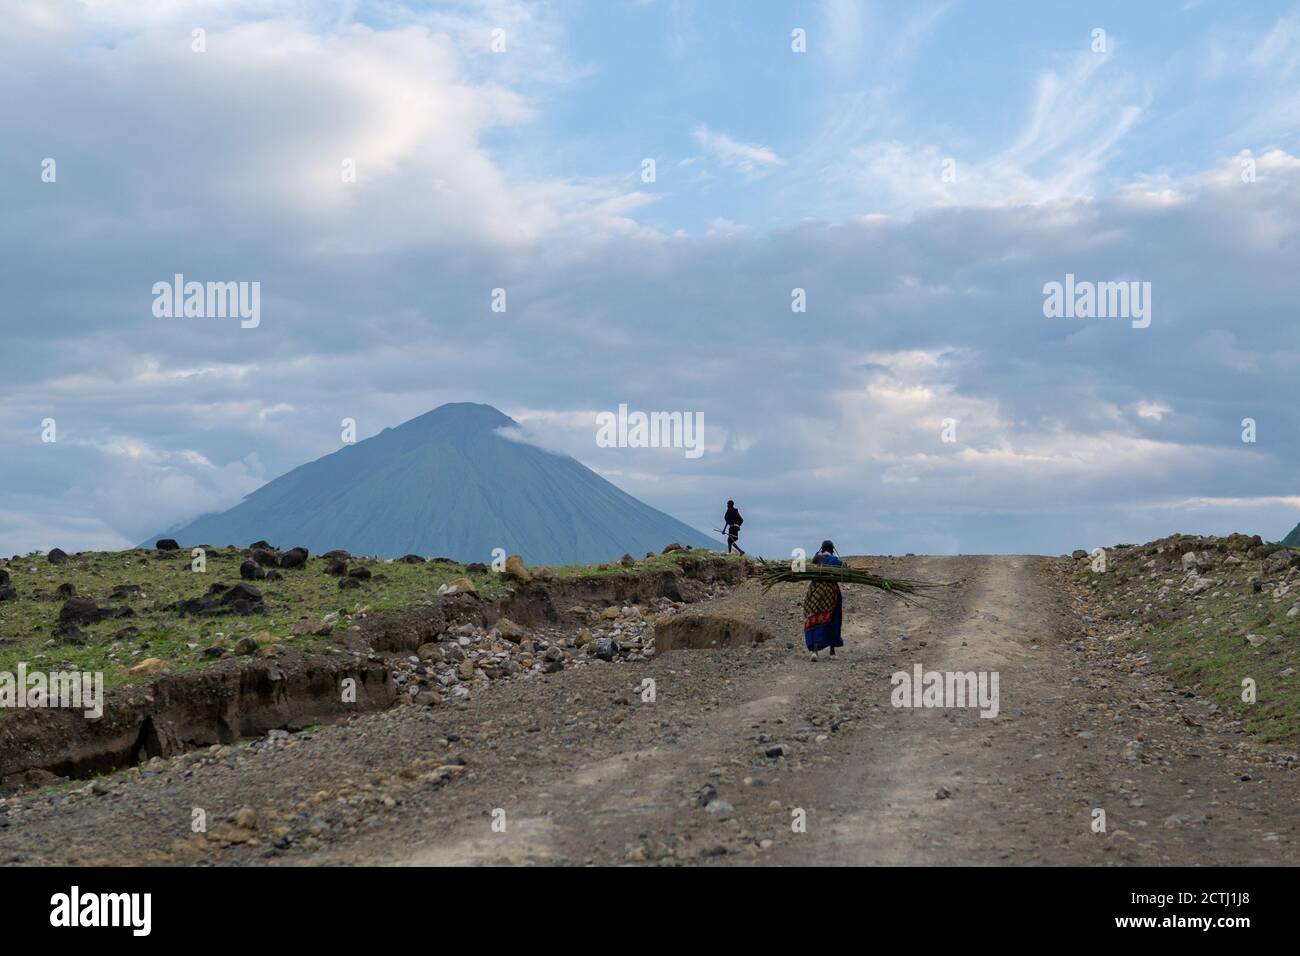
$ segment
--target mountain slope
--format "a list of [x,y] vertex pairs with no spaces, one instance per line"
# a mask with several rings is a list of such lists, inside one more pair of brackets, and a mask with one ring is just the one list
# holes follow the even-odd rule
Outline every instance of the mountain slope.
[[1300,547],[1300,523],[1280,542],[1288,547]]
[[488,405],[456,403],[445,405],[380,434],[299,467],[258,489],[229,511],[204,517],[168,534],[183,546],[245,544],[264,538],[281,547],[304,546],[314,551],[341,548],[357,553],[391,558],[410,553],[487,562],[498,546],[540,565],[609,561],[629,552],[638,556],[674,541],[698,547],[710,547],[716,543],[683,523],[633,498],[573,459],[501,436],[498,429],[518,426],[512,419]]

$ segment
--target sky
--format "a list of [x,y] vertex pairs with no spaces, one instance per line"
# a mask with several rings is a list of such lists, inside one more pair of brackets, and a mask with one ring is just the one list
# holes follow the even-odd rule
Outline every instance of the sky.
[[[1055,553],[1185,533],[1285,535],[1300,519],[1300,322],[1300,3],[1036,3],[681,0],[386,2],[355,0],[0,0],[0,553],[121,548],[203,513],[229,508],[269,479],[342,447],[344,418],[362,439],[449,401],[487,402],[514,417],[536,444],[573,456],[634,495],[707,532],[735,498],[749,551],[777,557],[832,537],[842,553]],[[704,451],[600,444],[596,416],[620,407],[704,416]],[[257,324],[220,316],[158,316],[154,287],[180,273],[189,281],[259,283]],[[1069,283],[1125,283],[1148,316],[1048,314],[1046,288]]]

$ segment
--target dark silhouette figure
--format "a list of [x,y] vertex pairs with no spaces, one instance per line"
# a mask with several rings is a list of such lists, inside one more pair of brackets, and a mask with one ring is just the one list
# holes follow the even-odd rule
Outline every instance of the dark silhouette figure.
[[724,527],[726,531],[728,546],[728,553],[734,551],[743,556],[745,552],[738,546],[737,541],[740,531],[740,527],[743,523],[743,519],[733,500],[728,500],[726,512],[724,518]]

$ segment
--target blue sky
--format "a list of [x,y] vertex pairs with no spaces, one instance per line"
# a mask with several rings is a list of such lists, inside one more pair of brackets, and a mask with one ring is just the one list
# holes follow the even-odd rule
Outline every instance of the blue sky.
[[[1055,552],[1185,531],[1284,534],[1300,519],[1295,373],[1300,350],[1300,4],[1190,2],[1039,4],[823,2],[379,3],[278,0],[13,0],[0,13],[0,284],[0,552],[128,546],[153,530],[232,504],[266,480],[339,447],[340,419],[355,418],[362,438],[448,401],[486,401],[519,419],[539,443],[574,456],[641,498],[707,530],[729,496],[745,508],[750,546],[774,555],[833,536],[845,551]],[[263,322],[254,330],[220,319],[162,320],[151,314],[151,284],[180,272],[199,280],[261,282]],[[597,447],[594,415],[619,407],[704,413],[708,452]],[[1153,322],[1045,318],[1042,286],[1069,273],[1089,281],[1151,282]],[[505,315],[487,308],[495,287],[509,290]],[[791,312],[791,289],[806,290],[808,312]],[[356,161],[357,182],[340,181],[342,159]],[[45,418],[57,421],[58,441],[40,441]],[[791,51],[791,30],[806,31],[807,52]],[[57,181],[41,181],[43,159],[57,160]],[[1246,417],[1257,421],[1257,441],[1240,440]],[[492,30],[505,30],[506,51],[491,52]]]

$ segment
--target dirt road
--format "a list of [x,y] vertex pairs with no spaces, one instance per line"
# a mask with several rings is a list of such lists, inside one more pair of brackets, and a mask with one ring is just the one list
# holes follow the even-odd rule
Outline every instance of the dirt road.
[[[1117,649],[1077,611],[1060,571],[1045,558],[1013,557],[914,557],[870,562],[910,576],[957,583],[921,607],[908,607],[874,590],[846,588],[845,649],[833,660],[809,661],[800,644],[799,586],[780,586],[764,597],[750,584],[728,597],[778,638],[749,649],[668,652],[650,662],[577,667],[537,680],[503,682],[460,706],[404,707],[334,726],[154,763],[72,791],[12,802],[0,811],[0,861],[21,863],[508,864],[706,863],[711,865],[866,864],[1294,864],[1300,862],[1300,777],[1277,751],[1255,746],[1216,719],[1208,705]],[[923,670],[998,674],[998,716],[984,719],[977,709],[892,707],[890,674]],[[203,812],[207,833],[193,833],[196,807]]]

